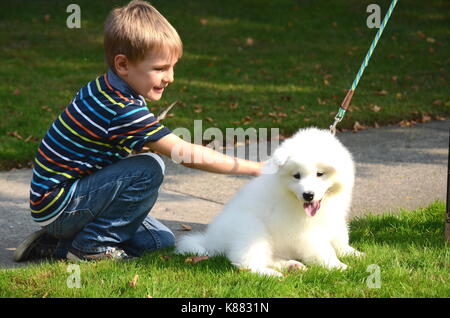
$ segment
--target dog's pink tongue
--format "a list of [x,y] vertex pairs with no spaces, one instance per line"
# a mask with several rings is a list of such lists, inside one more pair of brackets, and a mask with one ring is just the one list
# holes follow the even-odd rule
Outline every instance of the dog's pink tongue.
[[307,214],[312,217],[316,214],[320,207],[320,201],[314,201],[312,202],[308,202],[304,203],[304,208]]

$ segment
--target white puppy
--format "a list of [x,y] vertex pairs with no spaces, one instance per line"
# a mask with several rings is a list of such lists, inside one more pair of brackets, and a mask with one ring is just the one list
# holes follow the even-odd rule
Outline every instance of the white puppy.
[[205,233],[186,234],[177,244],[177,252],[182,254],[189,253],[200,255],[224,255],[236,266],[261,274],[281,276],[279,270],[295,268],[304,269],[305,267],[300,261],[309,264],[319,264],[329,268],[346,269],[347,265],[340,262],[337,256],[352,255],[358,256],[363,255],[349,245],[348,227],[346,217],[350,207],[354,180],[354,164],[350,153],[335,137],[326,130],[311,128],[301,130],[288,140],[284,141],[265,165],[263,174],[246,184],[224,207],[221,213],[209,224]]

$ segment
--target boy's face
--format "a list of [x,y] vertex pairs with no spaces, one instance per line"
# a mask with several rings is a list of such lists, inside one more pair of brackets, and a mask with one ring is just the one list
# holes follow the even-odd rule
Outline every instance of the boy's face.
[[125,69],[120,62],[118,69],[116,63],[116,72],[133,88],[135,92],[153,101],[157,101],[161,98],[165,88],[174,81],[174,67],[178,59],[176,58],[170,58],[170,54],[162,54],[155,56],[148,55],[144,59],[137,62],[133,62],[127,61]]

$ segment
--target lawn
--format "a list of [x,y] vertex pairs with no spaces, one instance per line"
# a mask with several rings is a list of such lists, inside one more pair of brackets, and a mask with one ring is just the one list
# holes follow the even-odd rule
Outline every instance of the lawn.
[[[192,129],[194,120],[203,118],[203,127],[244,127],[279,127],[282,134],[289,135],[300,127],[311,126],[328,127],[355,75],[376,32],[366,26],[368,0],[348,0],[344,1],[318,0],[295,1],[291,0],[188,1],[174,0],[170,1],[154,0],[153,4],[165,15],[178,30],[184,42],[185,53],[176,70],[175,82],[167,91],[162,101],[148,106],[155,111],[177,99],[182,102],[164,124],[170,128],[185,127]],[[70,101],[79,88],[107,70],[103,61],[102,38],[102,24],[111,8],[128,1],[77,1],[81,8],[81,29],[66,28],[66,7],[74,1],[49,1],[4,0],[0,2],[0,100],[0,169],[30,166],[39,142],[52,122]],[[402,123],[408,125],[415,122],[450,117],[449,71],[450,3],[444,0],[412,1],[399,1],[393,14],[355,93],[349,112],[340,127],[351,129],[358,123],[360,127]],[[391,1],[379,0],[383,15]]]
[[145,254],[141,259],[125,262],[103,261],[95,263],[79,263],[79,289],[74,284],[73,271],[67,272],[73,264],[60,261],[51,263],[47,262],[18,269],[6,269],[0,271],[0,297],[134,297],[141,298],[152,297],[156,298],[175,297],[215,297],[219,298],[238,297],[266,297],[270,298],[299,297],[448,297],[450,293],[449,275],[450,261],[448,246],[444,242],[444,215],[445,205],[439,201],[426,208],[413,211],[404,211],[398,214],[371,215],[351,221],[351,244],[358,249],[365,252],[366,256],[361,259],[349,257],[341,259],[351,267],[345,271],[330,271],[318,266],[312,266],[305,272],[286,272],[283,278],[262,277],[242,270],[238,270],[223,257],[214,257],[194,264],[186,262],[186,257],[173,254],[171,249]]

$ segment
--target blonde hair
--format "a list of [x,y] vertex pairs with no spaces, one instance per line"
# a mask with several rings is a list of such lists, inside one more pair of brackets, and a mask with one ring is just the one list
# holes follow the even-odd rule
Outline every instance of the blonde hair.
[[106,20],[104,27],[104,46],[106,63],[115,71],[114,59],[117,54],[124,54],[132,62],[136,62],[145,58],[148,54],[155,55],[163,53],[170,54],[170,57],[179,58],[182,56],[183,48],[181,40],[175,28],[152,6],[146,2],[138,0],[133,0],[126,6],[112,10]]

